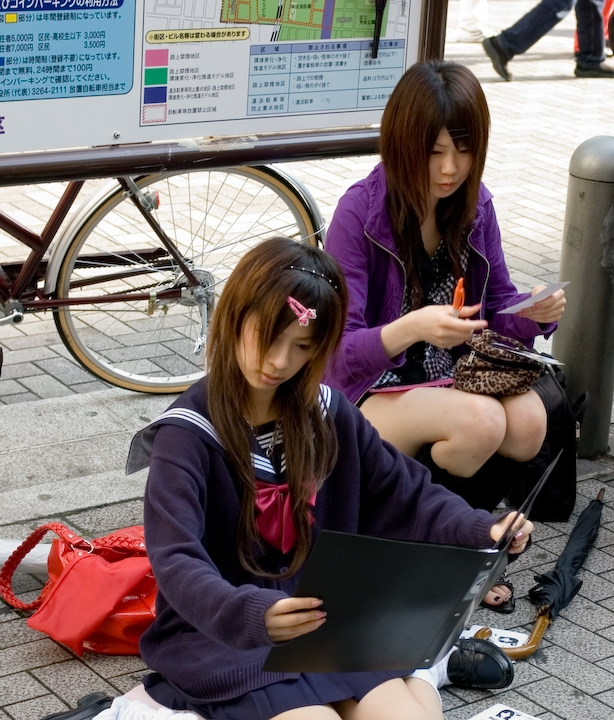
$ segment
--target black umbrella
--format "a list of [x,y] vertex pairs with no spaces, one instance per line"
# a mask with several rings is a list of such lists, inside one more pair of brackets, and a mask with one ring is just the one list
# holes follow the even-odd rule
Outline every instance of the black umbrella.
[[[577,575],[594,543],[599,527],[602,513],[604,490],[602,489],[594,500],[582,511],[562,553],[556,563],[554,570],[534,577],[537,583],[529,592],[529,599],[538,606],[536,622],[530,637],[526,644],[517,648],[505,649],[506,654],[514,660],[530,656],[536,650],[545,631],[559,613],[576,595],[582,584]],[[492,633],[485,628],[476,633],[476,637],[487,637]]]
[[570,535],[566,545],[553,570],[535,577],[537,584],[529,592],[529,599],[541,608],[548,608],[552,621],[556,618],[560,610],[567,606],[580,589],[583,581],[578,579],[577,574],[581,568],[595,540],[599,528],[603,504],[604,489],[602,489],[595,500],[591,501],[580,515],[576,524]]

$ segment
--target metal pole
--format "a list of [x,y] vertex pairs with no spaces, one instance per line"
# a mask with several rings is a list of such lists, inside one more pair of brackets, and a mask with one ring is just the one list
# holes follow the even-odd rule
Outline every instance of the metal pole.
[[378,153],[379,127],[368,126],[312,131],[262,134],[246,136],[197,139],[180,141],[98,147],[0,155],[0,186],[4,186],[111,177],[147,175],[151,173],[200,169],[211,170],[236,166],[298,161],[371,154]]
[[586,390],[590,392],[591,399],[583,422],[578,455],[583,458],[594,458],[607,453],[614,389],[614,137],[598,136],[584,142],[576,150],[571,159],[560,271],[560,279],[572,281],[567,290],[567,306],[554,337],[552,352],[556,358],[565,363],[568,396],[573,400]]

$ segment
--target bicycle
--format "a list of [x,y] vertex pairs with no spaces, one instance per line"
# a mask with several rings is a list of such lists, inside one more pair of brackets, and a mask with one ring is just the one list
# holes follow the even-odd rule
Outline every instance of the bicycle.
[[52,310],[57,330],[70,353],[88,371],[112,385],[143,392],[174,393],[182,391],[204,374],[204,355],[208,321],[220,289],[241,255],[263,238],[281,234],[306,243],[323,244],[324,222],[313,197],[301,183],[277,167],[263,165],[209,170],[196,169],[119,177],[106,183],[83,203],[60,236],[57,232],[79,196],[84,180],[69,181],[43,231],[38,235],[0,211],[0,228],[32,250],[25,262],[9,262],[0,266],[0,299],[4,313],[0,323],[20,322],[25,313]]

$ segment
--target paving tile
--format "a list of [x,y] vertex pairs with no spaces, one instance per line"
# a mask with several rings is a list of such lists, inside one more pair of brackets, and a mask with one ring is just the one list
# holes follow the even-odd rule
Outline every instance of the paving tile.
[[0,705],[8,705],[48,695],[50,691],[29,674],[24,672],[13,675],[8,675],[0,678]]
[[35,375],[43,373],[42,369],[33,363],[29,362],[25,362],[20,364],[10,365],[2,367],[2,378],[5,380],[14,379],[18,379],[22,377]]
[[98,535],[107,534],[120,528],[143,524],[143,503],[141,499],[130,502],[124,502],[72,513],[69,516],[72,524],[82,532],[89,535]]
[[[605,670],[610,671],[608,660],[614,657],[614,642],[606,639],[595,633],[590,633],[563,617],[557,617],[547,631],[547,639],[551,644],[568,651],[591,663],[597,663]],[[556,653],[549,659],[556,658]]]
[[73,391],[57,380],[49,375],[44,374],[35,376],[22,378],[21,381],[26,387],[30,391],[42,399],[59,397],[72,395]]
[[[561,616],[588,630],[595,631],[614,625],[614,613],[606,607],[594,603],[589,600],[578,595],[574,599],[571,604],[561,611]],[[607,599],[603,604],[605,605],[608,601]]]
[[44,639],[26,643],[20,646],[12,647],[0,650],[0,677],[13,674],[63,661],[71,657],[69,653],[51,640],[40,636]]
[[[22,490],[40,484],[50,478],[54,478],[56,482],[73,478],[85,477],[113,470],[123,473],[132,433],[124,431],[86,439],[78,439],[55,444],[51,447],[46,443],[26,450],[18,448],[0,456],[0,473],[3,477],[3,492]],[[80,452],[75,452],[76,448],[80,448]]]
[[6,397],[0,397],[0,402],[5,405],[15,404],[19,403],[30,402],[40,399],[35,394],[26,392],[15,395],[11,395]]
[[38,484],[23,491],[16,490],[3,493],[3,499],[7,505],[0,505],[0,525],[12,519],[42,518],[52,513],[74,511],[89,507],[139,498],[143,496],[146,479],[146,470],[133,474],[127,480],[122,470],[108,473],[102,473],[55,482]]
[[0,624],[0,649],[17,646],[26,643],[41,640],[41,633],[26,626],[26,619],[18,619],[11,622],[7,622]]
[[[446,720],[466,720],[488,709],[497,703],[501,703],[518,710],[537,717],[542,717],[543,709],[540,705],[529,700],[525,697],[514,690],[514,684],[510,689],[495,697],[489,696],[477,699],[469,704],[447,710],[445,702],[444,704],[445,716]],[[444,695],[449,696],[453,694],[446,691]],[[451,706],[453,701],[449,701]]]
[[15,620],[20,616],[16,612],[2,601],[0,601],[0,623],[3,623]]
[[55,358],[51,359],[38,361],[37,364],[45,373],[50,375],[62,383],[68,385],[88,382],[92,379],[92,375],[75,362],[62,358]]
[[6,380],[0,380],[0,396],[14,395],[16,394],[23,393],[25,387],[14,380],[4,379]]
[[43,346],[51,349],[51,345],[57,343],[58,338],[54,323],[52,326],[38,326],[33,333],[31,326],[27,332],[11,338],[3,339],[3,344],[9,352]]
[[33,362],[54,357],[54,353],[48,348],[38,346],[36,347],[12,352],[4,354],[4,364],[8,366],[10,365]]
[[43,667],[32,670],[32,675],[49,688],[64,702],[71,707],[75,707],[78,699],[92,692],[103,692],[111,697],[115,697],[119,694],[115,689],[77,659],[65,662]]
[[611,720],[611,710],[606,704],[594,699],[586,693],[556,678],[552,677],[520,688],[520,694],[552,712],[555,717],[565,720]]
[[604,578],[589,572],[583,572],[580,576],[583,582],[582,586],[579,591],[580,595],[588,599],[598,602],[614,596],[614,583]]
[[578,689],[591,695],[596,693],[614,689],[614,675],[606,670],[597,666],[593,663],[585,660],[563,648],[552,645],[529,658],[528,662],[532,664]]
[[147,667],[140,656],[116,656],[97,654],[89,651],[85,651],[84,656],[81,660],[85,665],[102,678],[108,679],[125,675],[132,673],[137,673],[147,671]]
[[26,701],[5,706],[6,711],[12,720],[38,720],[42,717],[52,713],[61,712],[69,709],[61,700],[54,695],[49,694],[42,697]]

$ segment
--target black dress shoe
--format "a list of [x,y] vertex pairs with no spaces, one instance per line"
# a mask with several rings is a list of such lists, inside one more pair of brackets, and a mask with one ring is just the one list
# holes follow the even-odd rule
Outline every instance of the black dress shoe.
[[496,36],[485,39],[482,43],[483,48],[491,60],[495,70],[505,81],[510,81],[514,78],[507,68],[508,59],[502,49],[498,41]]
[[458,640],[456,651],[450,656],[448,663],[448,678],[453,685],[466,688],[497,689],[508,687],[512,683],[514,676],[514,667],[511,660],[502,649],[485,640],[470,638]]
[[77,708],[48,715],[41,720],[89,720],[111,706],[113,699],[101,692],[96,692],[87,695],[81,698],[77,702]]
[[614,67],[608,65],[605,61],[596,66],[585,68],[577,65],[574,72],[577,77],[588,78],[614,78]]

